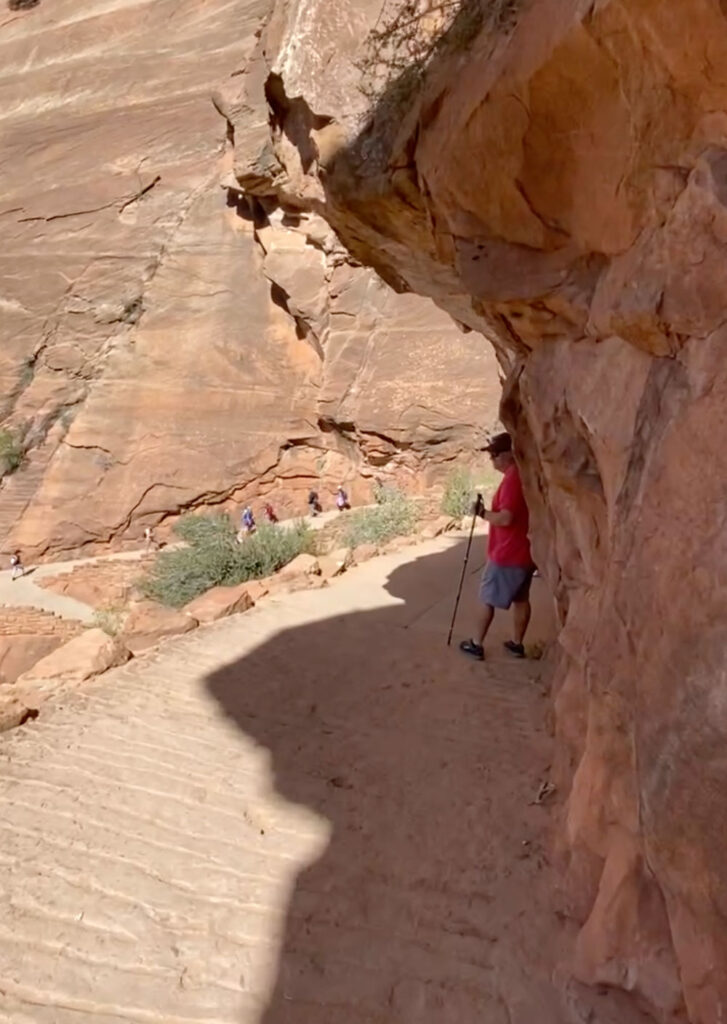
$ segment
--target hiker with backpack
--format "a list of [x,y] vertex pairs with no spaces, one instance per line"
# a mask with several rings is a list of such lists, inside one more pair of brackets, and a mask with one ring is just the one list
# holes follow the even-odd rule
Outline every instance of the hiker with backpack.
[[240,524],[240,528],[237,535],[237,541],[241,542],[245,536],[248,536],[255,532],[256,526],[254,516],[250,506],[246,506],[241,515]]
[[309,512],[312,517],[316,517],[322,510],[317,491],[311,489],[308,496],[308,504]]
[[336,505],[339,512],[341,512],[350,509],[348,497],[343,485],[339,485],[336,496]]

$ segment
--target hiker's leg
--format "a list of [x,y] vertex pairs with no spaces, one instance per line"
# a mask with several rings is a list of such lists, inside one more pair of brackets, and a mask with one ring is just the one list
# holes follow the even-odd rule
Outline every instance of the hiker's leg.
[[516,645],[522,645],[523,641],[531,616],[531,605],[529,599],[523,601],[513,602],[513,622],[514,634],[513,638]]
[[494,617],[494,608],[490,605],[484,605],[478,618],[476,629],[472,639],[482,647],[486,636]]

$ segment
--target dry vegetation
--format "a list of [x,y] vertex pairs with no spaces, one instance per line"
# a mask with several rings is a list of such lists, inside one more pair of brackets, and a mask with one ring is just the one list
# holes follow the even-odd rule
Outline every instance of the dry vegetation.
[[376,25],[368,36],[359,66],[362,73],[361,90],[372,101],[393,94],[410,93],[420,82],[426,68],[436,55],[466,48],[482,29],[505,31],[512,25],[520,0],[387,0]]

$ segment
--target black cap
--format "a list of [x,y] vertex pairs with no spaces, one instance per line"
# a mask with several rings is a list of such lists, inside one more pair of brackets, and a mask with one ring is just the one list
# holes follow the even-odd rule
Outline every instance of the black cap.
[[512,440],[508,432],[503,432],[494,436],[481,450],[485,451],[494,456],[512,451]]

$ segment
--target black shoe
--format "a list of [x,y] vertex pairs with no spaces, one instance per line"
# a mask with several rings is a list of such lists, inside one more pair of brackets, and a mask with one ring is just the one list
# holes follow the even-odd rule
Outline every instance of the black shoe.
[[525,650],[523,644],[519,644],[512,641],[506,641],[504,644],[505,649],[513,656],[519,658],[525,658]]
[[462,652],[478,660],[483,661],[484,659],[484,650],[482,646],[475,643],[472,639],[467,639],[469,640],[462,641],[459,646]]

